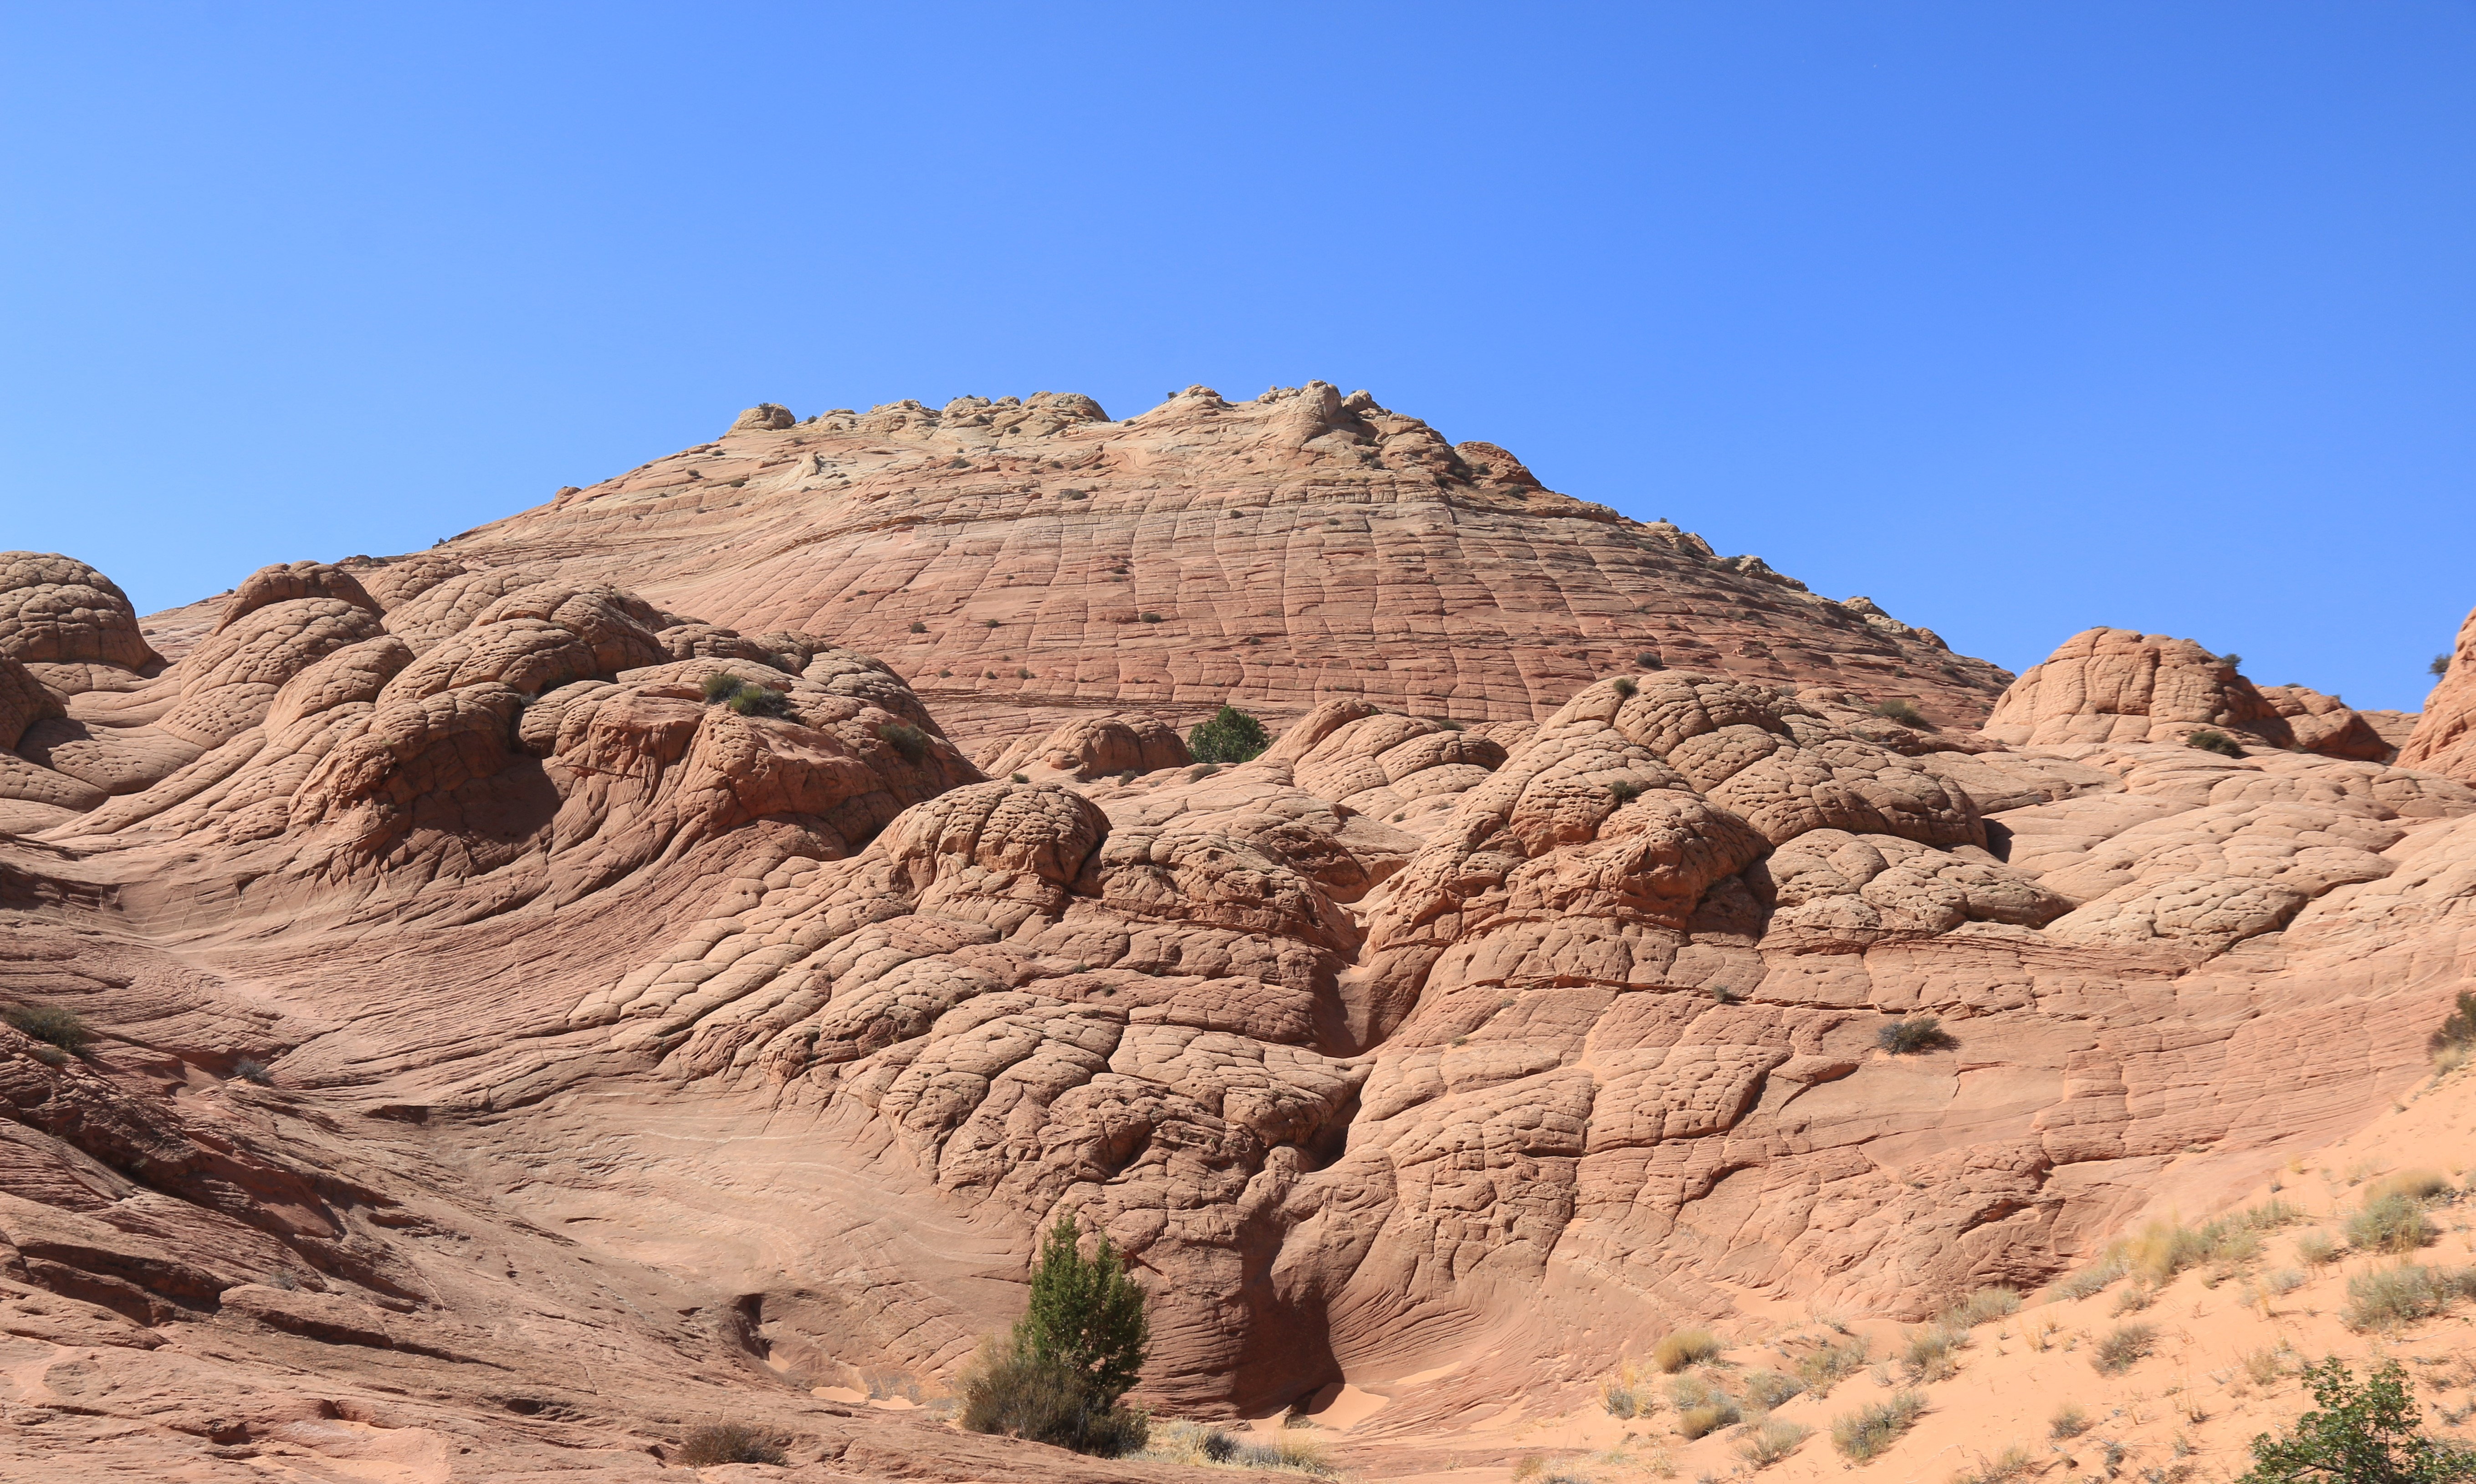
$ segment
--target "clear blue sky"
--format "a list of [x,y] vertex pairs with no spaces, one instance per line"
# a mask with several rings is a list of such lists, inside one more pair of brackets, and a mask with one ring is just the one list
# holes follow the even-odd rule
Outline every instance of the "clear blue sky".
[[1192,382],[1239,397],[1318,377],[1522,456],[1553,486],[1754,553],[1835,597],[1858,593],[2014,669],[2095,622],[2163,631],[2244,654],[2254,678],[2338,689],[2356,705],[2415,707],[2476,587],[2476,9],[2465,3],[1717,3],[1556,6],[117,5],[0,6],[0,546],[64,550],[103,566],[150,609],[223,588],[266,560],[408,550],[716,433],[736,410],[1080,389],[1124,416]]

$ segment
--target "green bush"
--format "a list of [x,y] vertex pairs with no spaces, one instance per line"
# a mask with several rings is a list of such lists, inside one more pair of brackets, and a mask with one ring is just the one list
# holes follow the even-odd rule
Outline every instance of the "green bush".
[[1879,1027],[1876,1035],[1877,1047],[1893,1054],[1906,1054],[1934,1050],[1947,1050],[1957,1045],[1956,1040],[1941,1028],[1938,1016],[1924,1015],[1912,1018],[1894,1020]]
[[1188,739],[1191,753],[1198,761],[1224,763],[1244,763],[1261,754],[1271,745],[1270,735],[1257,718],[1226,703],[1215,716],[1193,729]]
[[35,1003],[12,1006],[0,1015],[10,1026],[33,1039],[46,1043],[73,1055],[83,1055],[93,1039],[93,1033],[80,1015],[62,1006]]
[[1611,782],[1608,786],[1609,793],[1621,805],[1638,797],[1646,791],[1645,785],[1638,781],[1627,779],[1621,779]]
[[2110,1254],[2106,1259],[2056,1282],[2049,1291],[2049,1301],[2078,1300],[2092,1297],[2124,1274],[2128,1267],[2120,1254]]
[[1894,698],[1878,702],[1872,708],[1872,714],[1893,720],[1906,726],[1921,728],[1931,725],[1913,704],[1903,699]]
[[906,760],[915,764],[922,762],[929,754],[931,745],[929,737],[922,730],[905,723],[892,722],[881,725],[878,730],[878,735]]
[[1759,1370],[1747,1373],[1740,1384],[1746,1405],[1757,1412],[1768,1412],[1805,1391],[1805,1386],[1795,1377],[1774,1371]]
[[972,1431],[1011,1434],[1101,1456],[1118,1456],[1143,1448],[1150,1423],[1142,1412],[1119,1405],[1140,1372],[1150,1346],[1143,1293],[1127,1275],[1122,1259],[1104,1234],[1091,1259],[1081,1256],[1075,1218],[1064,1214],[1047,1235],[1031,1276],[1028,1306],[1007,1340],[991,1348],[965,1381],[962,1424]]
[[775,1437],[739,1423],[726,1422],[695,1428],[687,1435],[678,1455],[678,1461],[695,1469],[726,1464],[747,1463],[783,1466],[787,1458]]
[[729,709],[739,715],[773,717],[784,717],[791,713],[791,700],[785,693],[759,685],[752,684],[742,687],[725,703]]
[[915,634],[926,633],[928,630],[924,622],[915,620],[910,622],[907,628],[907,631]]
[[2186,740],[2189,747],[2239,758],[2247,755],[2242,746],[2232,737],[2215,730],[2203,729],[2188,734]]
[[1911,1428],[1925,1410],[1925,1397],[1912,1389],[1894,1394],[1892,1397],[1834,1420],[1831,1431],[1835,1447],[1854,1463],[1866,1463],[1884,1452]]
[[2306,1481],[2328,1481],[2332,1484],[2437,1484],[2476,1478],[2476,1451],[2419,1432],[2420,1412],[2410,1396],[2402,1370],[2395,1361],[2388,1362],[2359,1384],[2344,1364],[2334,1357],[2303,1372],[2318,1409],[2304,1413],[2286,1436],[2256,1435],[2250,1446],[2255,1463],[2238,1484],[2302,1484]]
[[2451,665],[2453,656],[2447,653],[2436,655],[2428,664],[2428,674],[2436,678],[2440,678],[2446,676]]
[[1967,1345],[1968,1335],[1936,1325],[1922,1328],[1910,1335],[1900,1359],[1910,1381],[1933,1381],[1946,1378],[1958,1369],[1953,1353]]
[[1636,694],[1638,688],[1635,681],[1628,677],[1617,677],[1611,684],[1618,695],[1628,698]]
[[717,705],[725,703],[739,690],[745,682],[737,676],[729,672],[717,671],[708,676],[703,685],[703,698],[707,705]]
[[2144,1323],[2119,1325],[2097,1343],[2092,1352],[2092,1365],[2103,1374],[2120,1374],[2154,1351],[2157,1335],[2155,1326]]
[[1648,670],[1658,670],[1664,668],[1664,661],[1660,655],[1652,651],[1645,651],[1637,654],[1634,657],[1638,667]]

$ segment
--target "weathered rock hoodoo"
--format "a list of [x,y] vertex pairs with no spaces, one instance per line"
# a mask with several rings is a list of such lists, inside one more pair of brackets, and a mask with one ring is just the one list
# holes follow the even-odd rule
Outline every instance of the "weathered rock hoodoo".
[[[2191,642],[2092,630],[2013,684],[1908,626],[1540,488],[1512,458],[1315,385],[1234,406],[1199,389],[1124,424],[1076,397],[741,418],[725,438],[415,556],[266,567],[220,600],[142,623],[103,577],[61,556],[0,557],[0,992],[81,1013],[101,1037],[82,1058],[0,1027],[0,1329],[18,1405],[52,1419],[1,1440],[239,1479],[254,1449],[359,1458],[422,1477],[636,1476],[693,1421],[767,1418],[850,1476],[1170,1476],[966,1438],[856,1403],[940,1396],[978,1338],[1013,1314],[1031,1229],[1072,1210],[1127,1249],[1155,1297],[1154,1406],[1252,1416],[1349,1382],[1408,1427],[1593,1375],[1677,1323],[1723,1319],[1751,1295],[1914,1318],[1975,1284],[2043,1282],[2142,1210],[2203,1208],[2369,1114],[2422,1069],[2425,1034],[2476,969],[2476,823],[2460,661],[2399,759],[2365,719],[2300,686],[2263,690]],[[1176,728],[1233,695],[1282,725],[1261,758],[1196,764]],[[1895,1055],[1881,1032],[1931,1014],[1943,1036]]]

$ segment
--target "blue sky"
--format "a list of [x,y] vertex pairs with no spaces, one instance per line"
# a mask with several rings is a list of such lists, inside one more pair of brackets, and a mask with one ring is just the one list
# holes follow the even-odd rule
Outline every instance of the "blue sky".
[[710,435],[756,400],[819,408],[1074,389],[1125,416],[1193,382],[1236,397],[1318,377],[1522,456],[1555,488],[1689,526],[1839,596],[1858,593],[2014,669],[2094,622],[2169,631],[2247,655],[2247,673],[2413,709],[2476,585],[2476,8],[2464,3],[1831,4],[1063,6],[0,6],[0,546],[69,551],[111,572],[146,609],[217,591],[266,560],[409,550]]

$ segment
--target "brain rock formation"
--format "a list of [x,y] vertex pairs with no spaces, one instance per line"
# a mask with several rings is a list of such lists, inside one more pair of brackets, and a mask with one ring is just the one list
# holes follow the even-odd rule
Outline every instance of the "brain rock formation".
[[[1155,1314],[1143,1398],[1167,1414],[1255,1417],[1348,1384],[1426,1427],[1544,1377],[1590,1377],[1665,1331],[1774,1298],[1913,1320],[1977,1285],[2042,1283],[2143,1212],[2204,1209],[2383,1104],[2423,1070],[2426,1032],[2476,974],[2476,801],[2468,765],[2467,646],[2397,759],[2376,724],[2302,686],[2261,688],[2189,640],[2092,630],[2011,685],[1862,600],[1825,604],[1753,561],[1547,493],[1512,457],[1314,384],[1234,405],[1198,388],[1125,424],[1070,396],[797,418],[759,407],[719,440],[422,555],[265,567],[215,601],[140,622],[100,574],[56,556],[0,560],[0,995],[81,1014],[99,1037],[79,1054],[0,1026],[0,1311],[21,1400],[132,1470],[275,1445],[440,1477],[638,1477],[702,1417],[775,1417],[840,1476],[1047,1477],[1059,1464],[861,1404],[944,1397],[980,1338],[1013,1317],[1034,1230],[1069,1212],[1127,1252]],[[1269,751],[1235,766],[1196,762],[1177,729],[1233,693],[1278,724]]]

